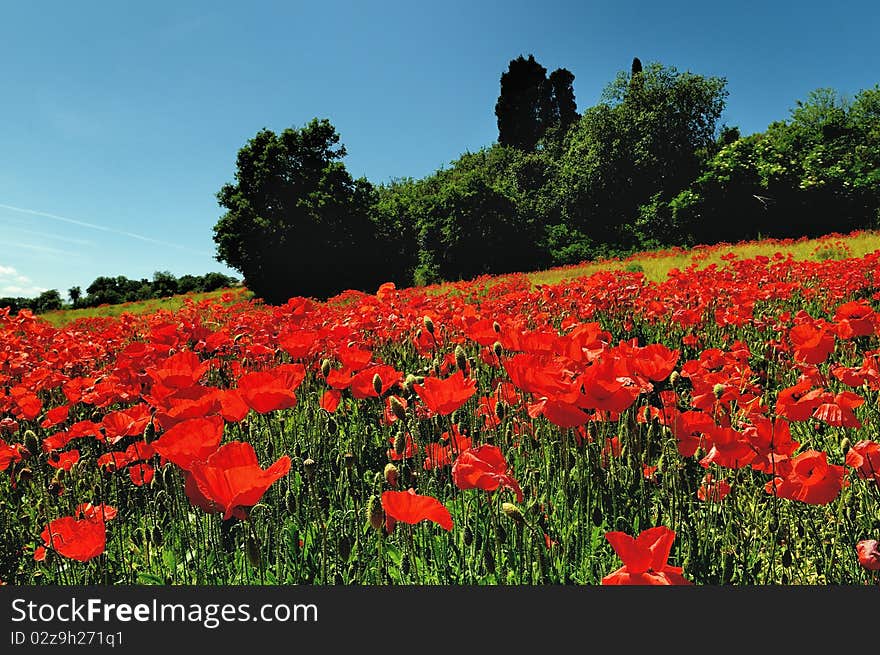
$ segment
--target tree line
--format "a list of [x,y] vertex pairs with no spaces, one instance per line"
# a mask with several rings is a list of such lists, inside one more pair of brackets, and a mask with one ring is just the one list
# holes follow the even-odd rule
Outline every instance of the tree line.
[[225,184],[216,196],[224,213],[214,227],[217,260],[242,273],[246,286],[269,303],[282,303],[295,294],[325,298],[349,288],[371,291],[386,280],[403,286],[568,264],[647,249],[758,238],[810,236],[877,226],[880,206],[880,87],[864,90],[848,99],[832,89],[819,89],[798,101],[786,119],[773,122],[765,131],[745,136],[735,127],[719,124],[728,95],[726,78],[701,75],[656,62],[644,65],[637,57],[607,85],[598,103],[578,114],[571,71],[562,68],[550,72],[531,56],[513,59],[501,76],[496,110],[498,140],[421,179],[404,178],[378,185],[351,176],[342,161],[347,153],[333,124],[323,118],[277,133],[263,128],[238,151],[234,182]]
[[130,279],[125,276],[99,276],[86,288],[84,296],[81,286],[73,286],[68,291],[69,304],[65,302],[59,291],[55,289],[45,291],[33,298],[19,297],[0,297],[0,307],[10,307],[13,314],[23,309],[28,309],[36,314],[63,309],[74,309],[96,307],[103,304],[114,304],[168,297],[179,294],[208,292],[232,286],[239,283],[237,278],[214,272],[210,272],[204,275],[184,275],[179,278],[167,271],[156,271],[151,279]]

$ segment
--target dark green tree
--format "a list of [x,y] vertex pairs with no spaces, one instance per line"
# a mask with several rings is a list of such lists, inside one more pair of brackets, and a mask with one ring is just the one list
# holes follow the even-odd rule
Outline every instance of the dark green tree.
[[172,296],[178,293],[178,280],[170,271],[155,271],[152,282],[152,295],[156,298],[162,298]]
[[495,107],[495,111],[499,133],[498,142],[502,145],[515,147],[527,151],[532,151],[552,121],[552,110],[550,98],[550,91],[546,75],[548,71],[529,54],[528,60],[522,56],[510,61],[508,70],[501,75],[500,84],[500,94]]
[[216,259],[243,274],[246,286],[268,303],[282,303],[297,295],[328,297],[346,289],[372,289],[383,273],[375,263],[375,232],[369,213],[376,193],[367,179],[353,179],[341,161],[347,153],[335,129],[328,120],[314,119],[300,129],[289,128],[278,134],[264,128],[238,152],[235,182],[225,184],[217,194],[218,203],[227,210],[214,227],[214,240],[217,246]]
[[573,87],[574,75],[566,69],[560,68],[553,71],[548,78],[548,84],[550,92],[551,121],[558,126],[563,135],[568,129],[579,117]]
[[81,286],[72,286],[68,291],[68,297],[70,298],[71,302],[73,308],[77,308],[82,295]]

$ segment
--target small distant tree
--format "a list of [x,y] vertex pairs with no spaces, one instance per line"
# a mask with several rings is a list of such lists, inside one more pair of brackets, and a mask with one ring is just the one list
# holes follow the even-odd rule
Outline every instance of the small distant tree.
[[248,288],[268,303],[280,304],[297,295],[328,297],[347,289],[374,290],[379,277],[375,263],[378,246],[370,213],[375,194],[372,186],[365,178],[353,179],[341,160],[347,153],[330,121],[315,119],[300,129],[288,128],[279,134],[263,129],[238,152],[235,183],[224,185],[218,193],[218,203],[227,210],[214,227],[214,240],[217,245],[216,259],[242,273]]
[[80,286],[73,286],[68,291],[68,295],[70,299],[71,303],[74,308],[77,308],[82,295],[82,292]]
[[43,312],[59,310],[62,308],[63,304],[62,298],[58,290],[52,289],[43,292],[33,301],[32,308],[35,313],[43,313]]
[[162,298],[172,296],[178,293],[178,282],[176,277],[168,271],[158,271],[154,273],[152,284],[152,296],[158,298]]

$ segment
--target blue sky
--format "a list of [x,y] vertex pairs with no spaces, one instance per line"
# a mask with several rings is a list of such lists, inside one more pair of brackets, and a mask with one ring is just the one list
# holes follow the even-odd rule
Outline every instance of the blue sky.
[[494,112],[500,77],[513,57],[531,54],[549,71],[564,66],[575,75],[574,88],[580,111],[596,103],[605,85],[636,56],[700,74],[726,77],[730,94],[722,121],[749,134],[787,116],[794,103],[818,87],[832,87],[849,96],[880,82],[876,36],[880,31],[880,3],[768,2],[478,2],[169,2],[53,1],[4,3],[0,17],[0,295],[29,296],[51,288],[85,287],[100,274],[150,278],[156,270],[177,274],[236,273],[213,259],[212,227],[222,213],[214,194],[234,176],[236,151],[261,128],[300,127],[314,117],[329,118],[349,151],[345,163],[352,173],[380,184],[396,177],[421,177],[443,167],[466,150],[477,150],[498,138]]

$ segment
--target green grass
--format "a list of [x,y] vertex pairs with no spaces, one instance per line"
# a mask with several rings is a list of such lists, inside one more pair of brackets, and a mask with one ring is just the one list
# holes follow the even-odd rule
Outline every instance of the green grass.
[[110,305],[109,304],[91,308],[71,309],[66,309],[44,313],[40,316],[56,328],[84,318],[109,317],[119,316],[126,313],[133,314],[153,313],[161,310],[174,311],[179,310],[188,299],[195,303],[207,300],[220,299],[224,294],[232,293],[236,301],[248,299],[252,295],[249,291],[238,288],[225,288],[210,292],[174,295],[170,297]]
[[711,246],[700,246],[683,252],[663,251],[641,253],[624,259],[589,262],[578,266],[558,268],[526,274],[532,284],[555,284],[567,279],[585,277],[601,271],[612,270],[637,270],[637,264],[650,282],[663,282],[672,269],[683,270],[695,262],[700,270],[714,264],[721,266],[726,262],[721,258],[728,253],[735,253],[738,259],[747,259],[762,255],[771,257],[778,252],[800,261],[852,257],[861,257],[880,248],[880,232],[863,232],[854,236],[824,237],[782,245],[771,240],[763,240],[739,244]]

